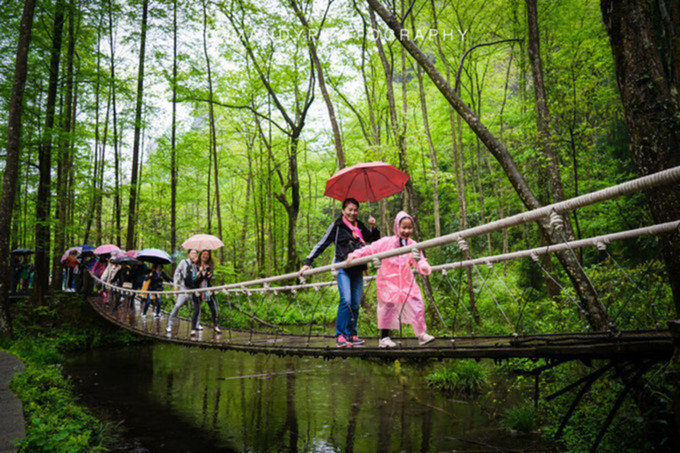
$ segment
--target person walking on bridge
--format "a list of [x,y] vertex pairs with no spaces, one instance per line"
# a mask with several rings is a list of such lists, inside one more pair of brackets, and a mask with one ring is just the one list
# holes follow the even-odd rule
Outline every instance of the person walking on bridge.
[[[187,290],[185,282],[187,274],[191,272],[191,268],[198,260],[198,251],[195,249],[188,249],[188,258],[181,261],[175,271],[173,277],[174,290]],[[171,332],[174,318],[175,318],[180,308],[191,298],[191,294],[179,294],[177,297],[175,306],[169,316],[166,329],[166,332]],[[199,324],[196,326],[200,328],[200,311],[199,314]]]
[[[429,275],[432,271],[430,265],[423,254],[419,252],[415,258],[411,252],[382,260],[376,278],[376,287],[378,300],[377,315],[377,326],[380,331],[379,347],[395,347],[396,343],[389,337],[389,329],[399,329],[401,322],[411,325],[421,346],[434,340],[433,336],[426,333],[427,328],[424,318],[424,305],[419,287],[414,278],[412,271],[413,266],[422,274]],[[347,259],[347,264],[351,263],[354,259],[402,247],[417,244],[410,237],[413,231],[414,223],[413,218],[402,210],[397,215],[394,222],[394,236],[385,237],[368,246],[352,252]]]
[[[148,291],[163,291],[163,281],[172,282],[172,280],[163,270],[163,265],[159,263],[155,263],[144,279],[148,282]],[[160,318],[160,311],[162,302],[162,298],[160,294],[155,294],[147,293],[145,303],[143,309],[142,317],[145,317],[153,296],[156,304],[156,312],[155,317]]]
[[[327,228],[326,232],[306,258],[304,266],[298,271],[300,275],[311,268],[313,260],[318,257],[332,242],[336,248],[333,262],[337,263],[345,261],[349,253],[363,247],[367,244],[380,238],[380,232],[376,225],[375,217],[368,216],[369,229],[358,219],[359,202],[352,198],[348,198],[343,201],[342,208],[342,215]],[[337,282],[340,297],[336,321],[336,342],[338,347],[347,347],[364,344],[365,340],[358,338],[357,325],[361,298],[363,293],[363,273],[367,268],[366,264],[346,269],[338,269]]]
[[[209,250],[203,250],[199,255],[197,263],[191,268],[191,272],[188,272],[185,281],[186,288],[206,288],[212,286],[215,267]],[[212,318],[214,331],[217,335],[222,333],[218,325],[217,315],[215,301],[211,292],[205,291],[193,295],[193,308],[191,337],[197,336],[198,324],[202,301],[206,302],[210,310]]]

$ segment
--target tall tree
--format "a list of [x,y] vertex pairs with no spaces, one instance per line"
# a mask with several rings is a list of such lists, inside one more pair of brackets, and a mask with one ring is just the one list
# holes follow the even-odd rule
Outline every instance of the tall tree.
[[341,169],[345,168],[345,159],[344,152],[340,130],[336,116],[335,109],[327,88],[325,75],[318,54],[315,42],[319,40],[319,37],[329,10],[334,0],[329,1],[316,34],[312,37],[312,29],[304,13],[295,0],[289,0],[291,6],[304,28],[312,62],[315,68],[320,91],[326,104],[332,129],[338,162],[338,168]]
[[[277,128],[287,136],[289,141],[286,158],[287,164],[287,175],[285,179],[278,166],[275,171],[281,183],[281,190],[272,194],[283,205],[288,217],[286,271],[291,272],[299,268],[299,258],[297,253],[296,240],[297,221],[300,208],[300,188],[298,164],[298,152],[300,137],[304,128],[308,112],[314,98],[313,94],[315,77],[313,65],[310,61],[310,71],[307,85],[303,92],[300,88],[301,82],[299,75],[297,56],[293,58],[293,79],[290,84],[293,89],[292,97],[293,103],[292,108],[286,108],[283,102],[284,97],[274,89],[271,75],[261,64],[253,49],[254,45],[243,31],[246,29],[244,5],[239,2],[239,17],[235,11],[222,6],[222,10],[229,20],[241,43],[259,79],[284,121],[286,126],[276,124]],[[290,200],[287,194],[290,189]]]
[[[70,0],[68,10],[68,37],[66,65],[66,76],[64,86],[65,93],[64,100],[64,111],[62,123],[62,132],[59,142],[57,157],[57,195],[56,218],[58,222],[54,235],[55,245],[55,251],[53,257],[52,276],[60,275],[61,269],[60,255],[65,248],[68,204],[68,182],[71,171],[71,145],[72,119],[74,111],[74,79],[75,31],[75,23],[74,16],[76,12],[75,2]],[[52,278],[52,290],[60,289],[62,283],[60,278]]]
[[[50,267],[51,224],[52,220],[50,205],[51,205],[51,164],[52,141],[58,84],[64,16],[64,0],[58,0],[55,5],[50,63],[50,71],[46,107],[45,126],[39,150],[39,171],[40,175],[36,205],[36,218],[35,239],[36,243],[35,258],[35,274],[33,298],[37,304],[41,305],[45,303],[44,299],[48,290]],[[54,278],[58,278],[55,274]]]
[[[680,165],[680,6],[676,2],[637,0],[622,1],[602,0],[600,3],[604,22],[610,39],[617,79],[630,140],[630,147],[638,172],[642,176]],[[646,192],[653,219],[658,223],[680,219],[680,185],[676,184]],[[680,316],[680,231],[660,236],[660,248],[668,274],[675,304],[676,316]]]
[[[504,144],[499,141],[486,127],[470,108],[451,87],[441,75],[433,64],[419,47],[415,45],[405,32],[400,22],[377,0],[367,0],[369,4],[381,17],[394,33],[396,37],[428,75],[446,99],[470,127],[500,164],[513,187],[527,208],[534,209],[542,206],[530,188]],[[595,329],[602,330],[609,328],[610,319],[593,286],[573,254],[566,252],[557,254],[560,261],[568,275],[581,300],[583,305],[589,316],[589,322]],[[538,223],[552,243],[558,243],[562,241],[559,231],[553,228],[546,218]]]
[[35,6],[35,0],[25,0],[19,30],[13,83],[10,96],[7,135],[7,143],[3,178],[2,193],[0,197],[0,337],[12,337],[12,322],[9,309],[9,278],[11,273],[9,264],[9,245],[12,214],[18,180],[19,163],[21,144],[21,134],[24,92],[28,68],[28,56]]
[[171,172],[171,230],[170,234],[171,252],[174,253],[176,246],[176,237],[177,197],[177,173],[176,150],[176,118],[177,96],[177,46],[178,42],[177,23],[177,0],[173,0],[173,64],[171,85],[172,87],[172,109],[171,132],[171,164],[170,168]]
[[140,36],[140,46],[138,67],[137,88],[135,111],[133,148],[129,197],[128,220],[126,240],[126,249],[130,250],[135,248],[135,237],[137,194],[138,167],[139,163],[142,122],[142,113],[144,81],[145,54],[147,30],[148,8],[148,0],[143,0]]
[[[213,82],[211,68],[211,62],[208,50],[207,35],[208,22],[207,5],[207,1],[203,0],[203,47],[206,63],[207,72],[209,101],[208,105],[209,111],[210,143],[210,151],[212,158],[214,172],[215,206],[218,224],[218,229],[217,236],[222,240],[222,220],[220,199],[219,176],[219,168],[217,150],[217,142],[213,96]],[[220,258],[222,262],[224,258],[223,249],[220,249]],[[208,212],[209,218],[212,213]]]

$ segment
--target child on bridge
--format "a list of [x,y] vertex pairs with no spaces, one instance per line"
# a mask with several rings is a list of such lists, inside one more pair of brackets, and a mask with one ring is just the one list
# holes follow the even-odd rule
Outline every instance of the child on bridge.
[[[427,327],[424,320],[424,306],[420,290],[412,272],[412,265],[423,275],[431,274],[431,268],[424,255],[420,254],[420,258],[414,258],[411,252],[382,260],[381,264],[376,277],[376,287],[378,300],[377,315],[377,326],[380,332],[379,348],[395,347],[396,343],[389,337],[389,329],[399,329],[401,322],[411,325],[421,346],[434,340],[433,336],[426,333]],[[356,250],[349,254],[347,260],[348,265],[354,259],[378,253],[405,246],[410,246],[417,243],[410,238],[414,225],[413,218],[402,210],[397,215],[394,222],[394,236],[384,237],[363,248]]]

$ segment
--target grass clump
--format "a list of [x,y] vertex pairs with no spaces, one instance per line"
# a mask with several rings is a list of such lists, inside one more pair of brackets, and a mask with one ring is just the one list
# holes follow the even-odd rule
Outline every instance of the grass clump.
[[428,385],[449,394],[459,392],[470,394],[478,394],[488,381],[488,371],[478,362],[466,360],[449,363],[440,368],[426,377]]
[[535,431],[537,427],[537,414],[532,405],[526,403],[511,408],[506,411],[502,424],[507,429],[511,431],[517,431],[521,433],[529,433]]

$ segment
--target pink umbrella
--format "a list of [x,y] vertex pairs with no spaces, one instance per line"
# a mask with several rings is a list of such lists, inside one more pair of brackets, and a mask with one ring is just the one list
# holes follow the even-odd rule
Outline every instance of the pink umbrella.
[[182,247],[186,249],[207,250],[214,250],[224,246],[223,242],[217,237],[212,235],[206,234],[198,234],[189,238],[182,243]]
[[94,254],[98,255],[109,254],[107,253],[117,252],[121,251],[120,248],[115,245],[111,244],[104,244],[106,245],[101,245],[96,248],[93,252]]
[[77,246],[73,246],[66,250],[62,256],[60,261],[63,263],[71,253],[71,252],[75,251],[77,255],[81,253],[82,251],[82,247]]
[[370,162],[368,163],[360,163],[337,172],[327,181],[324,195],[343,201],[348,198],[353,198],[360,202],[377,201],[390,195],[400,192],[404,187],[409,178],[409,176],[391,165],[381,162]]
[[139,250],[129,250],[125,252],[125,255],[132,258],[137,258],[138,254],[139,254]]

